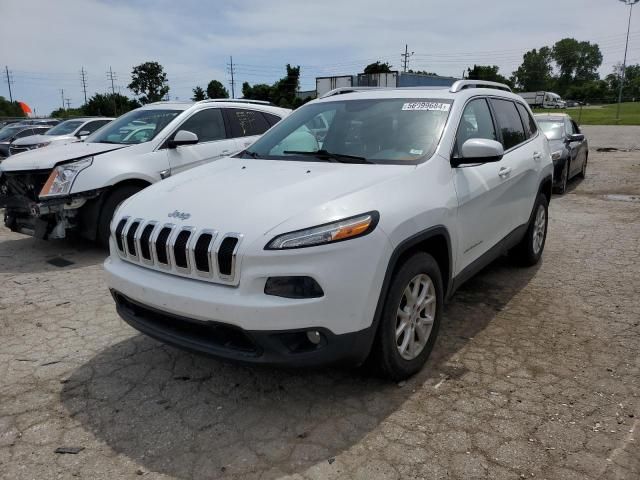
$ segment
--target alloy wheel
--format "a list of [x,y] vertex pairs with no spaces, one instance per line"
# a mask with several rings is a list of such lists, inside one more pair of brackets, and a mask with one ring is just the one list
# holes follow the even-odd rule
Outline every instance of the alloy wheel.
[[437,304],[435,287],[431,278],[425,274],[418,274],[408,283],[404,290],[397,310],[395,336],[397,349],[403,359],[412,360],[420,355],[428,342],[432,329],[436,313]]
[[534,254],[537,255],[539,254],[543,246],[546,229],[547,216],[545,209],[543,205],[539,205],[536,214],[533,231],[533,241],[532,243]]

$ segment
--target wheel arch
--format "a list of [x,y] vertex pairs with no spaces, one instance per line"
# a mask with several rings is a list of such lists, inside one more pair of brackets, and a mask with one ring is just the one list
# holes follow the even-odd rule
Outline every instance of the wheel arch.
[[[553,184],[553,180],[552,175],[548,175],[542,180],[539,186],[538,193],[539,194],[541,193],[545,195],[548,203],[550,203],[552,196]],[[534,202],[535,204],[535,199]]]
[[89,202],[83,207],[80,215],[81,233],[83,237],[93,241],[97,239],[98,221],[102,212],[105,201],[113,192],[123,187],[132,186],[143,189],[151,185],[149,181],[137,178],[128,178],[105,188],[97,198]]

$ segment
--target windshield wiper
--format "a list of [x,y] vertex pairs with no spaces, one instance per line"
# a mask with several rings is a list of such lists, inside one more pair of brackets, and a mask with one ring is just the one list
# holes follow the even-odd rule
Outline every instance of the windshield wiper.
[[250,157],[251,158],[258,158],[259,156],[257,152],[253,152],[248,150],[244,150],[238,154],[240,155],[238,156],[244,157],[245,155]]
[[326,159],[331,161],[335,161],[341,163],[347,163],[368,164],[375,163],[368,160],[364,157],[350,155],[330,152],[323,149],[321,149],[314,152],[302,151],[295,151],[289,150],[282,152],[285,154],[305,155],[310,156],[314,156],[321,159]]

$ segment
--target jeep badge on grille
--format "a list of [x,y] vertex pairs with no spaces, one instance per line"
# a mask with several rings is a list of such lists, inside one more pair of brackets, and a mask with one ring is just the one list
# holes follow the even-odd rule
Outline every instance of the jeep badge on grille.
[[169,219],[170,218],[177,218],[181,220],[185,220],[189,219],[191,215],[189,213],[181,212],[180,212],[176,210],[168,214]]

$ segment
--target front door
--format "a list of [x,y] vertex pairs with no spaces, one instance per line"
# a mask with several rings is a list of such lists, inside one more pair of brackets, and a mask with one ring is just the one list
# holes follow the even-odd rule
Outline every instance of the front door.
[[186,120],[183,124],[178,127],[171,137],[181,130],[185,130],[196,134],[198,138],[198,143],[191,145],[186,145],[167,149],[171,176],[188,169],[233,154],[239,150],[234,139],[227,132],[221,109],[213,107],[198,111]]

